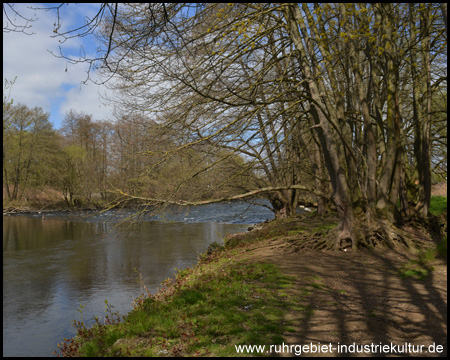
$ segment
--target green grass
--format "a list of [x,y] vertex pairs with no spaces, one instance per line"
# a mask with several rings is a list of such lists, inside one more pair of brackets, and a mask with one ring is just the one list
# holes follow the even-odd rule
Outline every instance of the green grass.
[[447,259],[447,236],[445,236],[445,238],[440,242],[436,245],[436,254],[442,258]]
[[[431,264],[435,261],[436,257],[447,259],[447,236],[444,235],[443,239],[432,248],[419,251],[417,255],[416,259],[410,260],[399,269],[400,276],[406,278],[414,278],[420,280],[426,279],[434,269]],[[429,210],[431,214],[438,216],[443,213],[447,206],[447,197],[439,196],[432,196]]]
[[447,197],[441,196],[431,196],[431,200],[430,205],[429,212],[434,215],[437,216],[443,213],[443,212],[447,207]]
[[[138,299],[134,310],[119,324],[92,327],[88,336],[78,334],[72,355],[85,356],[197,356],[237,356],[234,344],[281,344],[285,339],[280,335],[293,326],[284,317],[286,310],[300,305],[290,295],[282,290],[293,286],[293,279],[282,274],[280,270],[273,264],[258,263],[254,264],[233,260],[238,249],[224,249],[212,254],[212,258],[204,260],[194,268],[179,271],[175,279],[167,280],[158,293],[150,297]],[[313,311],[306,306],[300,309],[307,313]]]
[[323,221],[320,225],[312,228],[311,231],[317,233],[325,233],[333,229],[337,226],[337,222],[333,222]]
[[399,269],[399,273],[401,277],[406,278],[414,278],[418,280],[422,280],[429,276],[434,269],[435,268],[431,265],[436,259],[437,256],[446,258],[447,254],[447,239],[445,236],[444,240],[439,243],[434,247],[426,250],[422,250],[418,252],[416,258],[411,260],[406,263]]

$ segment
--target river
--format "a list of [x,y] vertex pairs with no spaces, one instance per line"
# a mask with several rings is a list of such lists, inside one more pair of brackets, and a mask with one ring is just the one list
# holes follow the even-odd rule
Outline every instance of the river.
[[132,301],[142,293],[136,271],[142,273],[144,282],[151,292],[155,292],[162,281],[174,274],[175,270],[192,266],[197,262],[198,254],[205,251],[212,241],[222,242],[227,234],[243,231],[251,224],[274,218],[269,209],[240,202],[207,205],[174,211],[148,218],[134,226],[117,225],[120,221],[130,216],[131,212],[107,212],[101,215],[92,213],[71,215],[62,213],[38,215],[3,216],[3,356],[50,356],[64,337],[71,337],[76,333],[71,321],[81,319],[80,308],[85,324],[93,324],[93,316],[105,317],[105,299],[123,316],[132,309]]

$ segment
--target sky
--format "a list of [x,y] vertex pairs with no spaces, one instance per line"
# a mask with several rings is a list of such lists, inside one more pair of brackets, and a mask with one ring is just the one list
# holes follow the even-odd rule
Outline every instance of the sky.
[[[50,113],[50,120],[56,129],[60,128],[66,113],[71,109],[92,115],[94,120],[112,119],[112,106],[104,101],[101,96],[109,93],[108,89],[104,86],[99,86],[90,82],[86,85],[81,83],[86,79],[87,64],[70,64],[67,60],[58,58],[52,55],[50,51],[59,54],[59,46],[65,55],[79,57],[82,46],[86,51],[88,56],[95,54],[96,43],[94,37],[74,38],[60,45],[58,38],[52,38],[55,22],[57,18],[56,11],[34,10],[28,7],[38,8],[46,5],[36,3],[28,4],[19,3],[14,5],[14,9],[25,17],[36,19],[28,30],[33,35],[26,35],[20,32],[3,32],[3,80],[12,81],[17,76],[10,95],[14,104],[21,103],[31,108],[37,106],[42,107],[45,111]],[[86,16],[92,17],[99,9],[99,4],[80,3],[76,4],[64,5],[61,10],[62,30],[75,28],[83,24]],[[13,13],[8,13],[9,17],[18,24],[24,24],[23,20],[15,17]],[[5,14],[2,23],[5,27]],[[53,6],[56,4],[47,4]]]

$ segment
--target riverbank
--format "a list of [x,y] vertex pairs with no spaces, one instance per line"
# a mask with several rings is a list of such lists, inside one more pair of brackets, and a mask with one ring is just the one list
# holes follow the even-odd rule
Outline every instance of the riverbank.
[[[3,186],[3,214],[38,214],[48,212],[60,212],[65,211],[70,212],[100,210],[110,207],[110,203],[104,200],[102,200],[99,194],[94,194],[92,201],[83,203],[80,201],[76,201],[76,206],[69,206],[64,199],[62,192],[50,187],[45,187],[42,189],[27,190],[22,196],[21,200],[8,200],[5,186]],[[432,190],[432,197],[436,198],[447,199],[447,182],[433,185]]]
[[[58,352],[63,355],[96,356],[249,356],[249,352],[238,353],[235,345],[266,345],[264,353],[255,355],[280,355],[275,344],[340,344],[344,345],[387,344],[442,345],[446,352],[447,331],[446,310],[447,294],[446,241],[438,243],[423,230],[410,228],[402,229],[421,244],[421,250],[411,253],[401,250],[363,250],[356,252],[324,252],[300,249],[298,244],[308,237],[320,236],[334,227],[336,218],[321,219],[308,214],[298,218],[264,224],[251,231],[229,237],[225,247],[217,245],[210,248],[196,266],[178,272],[176,278],[166,280],[157,294],[149,294],[142,283],[142,296],[135,301],[135,309],[119,322],[119,317],[111,309],[105,325],[100,319],[93,328],[88,329],[78,323],[78,337],[61,344]],[[437,354],[411,352],[404,355],[432,356]],[[307,355],[342,356],[337,350],[332,353]]]
[[105,204],[94,203],[86,204],[82,206],[75,206],[69,207],[64,201],[40,202],[9,202],[4,200],[3,205],[3,215],[24,214],[39,214],[44,213],[67,212],[74,212],[93,211],[106,209],[108,206]]

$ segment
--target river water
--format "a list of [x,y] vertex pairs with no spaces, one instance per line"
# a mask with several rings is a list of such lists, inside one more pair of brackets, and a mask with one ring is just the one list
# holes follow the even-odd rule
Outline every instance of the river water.
[[155,292],[161,282],[175,273],[175,268],[180,269],[192,266],[197,262],[199,253],[204,252],[212,241],[221,242],[227,234],[243,231],[251,224],[274,218],[268,209],[239,202],[208,205],[168,212],[133,226],[117,225],[119,221],[131,216],[130,212],[109,212],[99,215],[90,213],[73,215],[61,213],[42,215],[3,216],[3,356],[50,356],[64,337],[71,337],[76,333],[71,321],[81,319],[80,306],[84,307],[82,313],[85,324],[92,324],[94,315],[102,319],[105,315],[105,299],[123,316],[132,309],[132,301],[142,293],[136,271],[142,273],[144,282],[151,292]]

